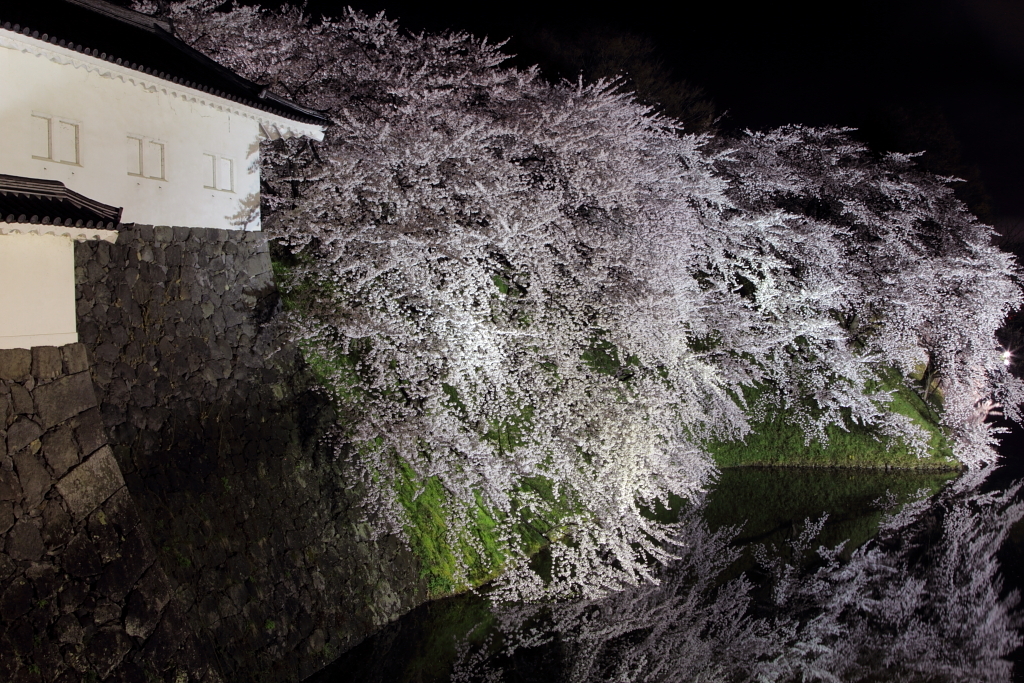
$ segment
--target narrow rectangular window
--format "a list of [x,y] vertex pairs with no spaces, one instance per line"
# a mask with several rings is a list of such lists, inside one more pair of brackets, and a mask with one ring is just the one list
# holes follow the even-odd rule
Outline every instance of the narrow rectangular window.
[[129,175],[142,176],[143,172],[142,146],[143,140],[131,136],[127,136],[127,171]]
[[55,148],[56,154],[56,160],[64,163],[75,164],[79,164],[79,127],[77,124],[65,121],[59,121],[56,132]]
[[38,114],[33,114],[31,118],[31,149],[33,158],[47,160],[52,159],[52,140],[51,131],[52,119]]
[[227,191],[233,191],[233,162],[229,159],[219,158],[216,170],[216,185],[217,189]]
[[210,189],[216,189],[216,168],[217,160],[215,156],[210,154],[203,154],[203,179],[204,187]]
[[164,144],[151,141],[148,141],[145,147],[144,168],[146,176],[153,179],[165,179],[165,148]]

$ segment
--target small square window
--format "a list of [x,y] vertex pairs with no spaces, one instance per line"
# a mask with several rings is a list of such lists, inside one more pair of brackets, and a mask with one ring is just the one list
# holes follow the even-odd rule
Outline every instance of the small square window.
[[79,124],[44,114],[33,113],[31,117],[31,143],[32,157],[36,159],[51,161],[74,165],[80,165],[80,135]]
[[143,177],[156,180],[167,180],[167,174],[166,145],[143,136],[131,134],[126,139],[127,149],[127,171],[128,175]]
[[205,188],[230,192],[234,192],[233,171],[233,160],[216,155],[203,153],[203,180]]

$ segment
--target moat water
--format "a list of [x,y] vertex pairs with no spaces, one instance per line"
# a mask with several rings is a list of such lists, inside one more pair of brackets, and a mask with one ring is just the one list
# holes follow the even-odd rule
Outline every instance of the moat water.
[[558,682],[613,681],[1024,681],[1024,649],[1021,644],[1024,613],[1015,596],[1024,586],[1024,434],[1019,429],[1002,440],[1003,463],[985,475],[892,471],[804,469],[741,469],[724,471],[703,505],[683,516],[689,540],[678,561],[664,570],[658,586],[640,586],[600,599],[550,605],[491,605],[485,594],[468,594],[425,604],[352,649],[306,683]]

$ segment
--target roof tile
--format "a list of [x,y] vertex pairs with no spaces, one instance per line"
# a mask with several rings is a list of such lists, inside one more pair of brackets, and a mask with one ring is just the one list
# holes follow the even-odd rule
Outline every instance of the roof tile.
[[70,190],[61,182],[0,174],[0,222],[71,226],[113,230],[120,222],[122,209],[98,202]]

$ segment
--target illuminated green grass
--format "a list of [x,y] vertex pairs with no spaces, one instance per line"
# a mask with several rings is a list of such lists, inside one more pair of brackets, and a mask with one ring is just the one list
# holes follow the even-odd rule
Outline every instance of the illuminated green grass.
[[[743,441],[714,441],[706,445],[719,467],[760,466],[799,466],[957,470],[962,467],[953,457],[950,445],[939,424],[940,417],[933,407],[925,402],[917,392],[906,386],[895,372],[888,370],[879,385],[894,392],[887,409],[908,417],[929,434],[929,458],[918,458],[903,440],[882,437],[870,428],[848,421],[846,431],[834,425],[826,429],[829,439],[827,446],[815,441],[806,444],[804,432],[782,414],[771,415],[768,419],[752,423],[753,432]],[[747,395],[747,400],[756,400],[757,392],[751,389]]]
[[[426,580],[429,596],[434,598],[459,592],[465,585],[478,586],[498,575],[504,565],[505,555],[495,531],[497,522],[491,512],[477,499],[470,512],[470,524],[458,529],[453,542],[449,535],[452,507],[447,493],[436,476],[423,482],[419,481],[410,467],[403,462],[398,487],[398,499],[408,513],[409,522],[406,529],[412,548],[421,561],[421,577]],[[460,581],[461,567],[465,568],[465,581]],[[482,548],[482,554],[470,540],[475,539],[477,547]]]

